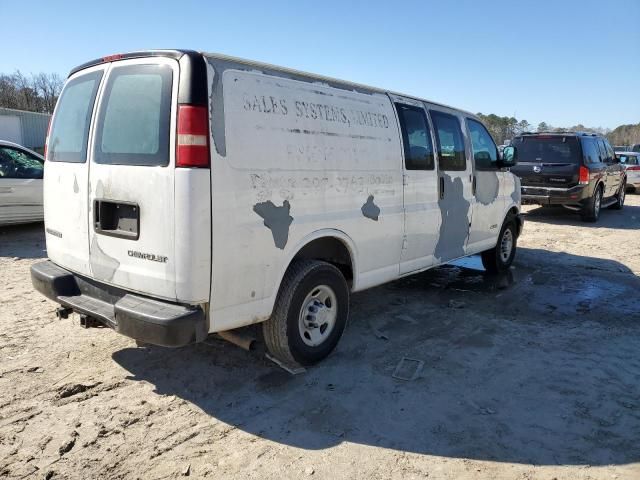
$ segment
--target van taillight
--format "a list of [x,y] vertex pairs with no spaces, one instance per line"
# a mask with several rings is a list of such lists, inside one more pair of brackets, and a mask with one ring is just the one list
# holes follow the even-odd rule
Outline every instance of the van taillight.
[[44,155],[45,159],[46,159],[48,147],[49,137],[50,136],[51,122],[52,117],[50,117],[48,123],[46,138],[45,137]]
[[176,167],[193,167],[206,168],[210,167],[209,146],[208,115],[208,108],[203,106],[179,105],[178,110],[177,133],[177,142]]
[[588,168],[583,165],[582,164],[579,168],[579,184],[587,184],[589,183],[590,173]]

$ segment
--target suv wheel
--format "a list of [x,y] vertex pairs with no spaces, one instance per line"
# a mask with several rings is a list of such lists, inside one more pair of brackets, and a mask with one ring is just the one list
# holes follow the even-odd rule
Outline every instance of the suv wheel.
[[515,256],[517,244],[517,232],[515,223],[512,218],[508,217],[505,221],[499,234],[498,241],[495,247],[482,253],[481,256],[483,265],[488,273],[497,273],[507,271],[511,265]]
[[603,191],[601,186],[598,186],[594,192],[593,196],[589,200],[583,209],[582,216],[582,221],[592,222],[596,222],[598,219],[600,214],[602,202]]
[[280,288],[272,316],[263,323],[263,334],[266,346],[271,354],[283,363],[309,365],[319,362],[332,352],[341,337],[347,322],[349,306],[349,290],[346,280],[338,268],[326,262],[314,260],[301,260],[293,263],[286,273]]
[[625,179],[623,180],[621,184],[620,188],[616,197],[617,199],[616,203],[612,205],[611,209],[620,210],[623,208],[626,195],[626,188],[627,188]]

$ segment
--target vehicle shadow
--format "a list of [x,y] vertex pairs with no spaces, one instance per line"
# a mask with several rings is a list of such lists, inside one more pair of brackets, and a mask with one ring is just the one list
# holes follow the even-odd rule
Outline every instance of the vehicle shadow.
[[621,229],[640,229],[640,206],[632,205],[625,205],[622,210],[616,210],[608,208],[602,210],[599,218],[597,222],[585,222],[581,220],[579,213],[568,210],[560,206],[546,207],[534,207],[526,211],[525,216],[526,221],[560,225],[570,225],[582,227],[610,228]]
[[[215,419],[271,441],[303,449],[321,449],[348,442],[431,455],[544,465],[571,464],[606,465],[640,461],[640,358],[640,300],[636,300],[640,280],[617,262],[606,260],[595,271],[583,266],[582,257],[533,249],[519,249],[519,261],[508,275],[493,278],[477,268],[477,263],[441,267],[352,296],[351,322],[336,352],[319,365],[293,377],[261,357],[219,340],[175,350],[154,347],[124,349],[113,353],[113,359],[132,374],[129,379],[151,383],[158,394],[177,395]],[[392,375],[403,356],[425,362],[421,372],[414,381],[401,381]]]
[[46,257],[46,247],[44,225],[42,222],[18,225],[4,226],[0,226],[0,257],[13,257],[23,259],[34,259]]

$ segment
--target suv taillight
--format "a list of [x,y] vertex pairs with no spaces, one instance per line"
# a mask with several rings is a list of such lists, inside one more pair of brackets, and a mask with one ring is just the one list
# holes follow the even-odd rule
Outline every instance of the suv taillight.
[[640,165],[636,166],[631,166],[626,168],[627,170],[636,171],[640,171]]
[[589,184],[590,174],[589,170],[586,166],[582,165],[579,168],[579,184]]
[[208,116],[208,108],[203,106],[178,105],[177,138],[176,167],[190,167],[209,168],[210,164],[209,147]]

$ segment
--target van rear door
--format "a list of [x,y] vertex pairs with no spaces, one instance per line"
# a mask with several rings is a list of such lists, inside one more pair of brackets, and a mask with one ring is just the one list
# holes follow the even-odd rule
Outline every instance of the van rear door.
[[88,144],[95,101],[106,69],[105,64],[81,70],[69,77],[58,100],[48,136],[43,193],[47,252],[50,259],[55,263],[79,274],[90,275],[88,231],[88,181],[89,165],[87,161]]
[[179,66],[177,60],[161,57],[150,57],[112,62],[106,72],[96,109],[93,133],[89,144],[88,241],[90,271],[93,278],[133,291],[169,299],[176,299],[176,275],[174,226],[175,222],[175,138]]

